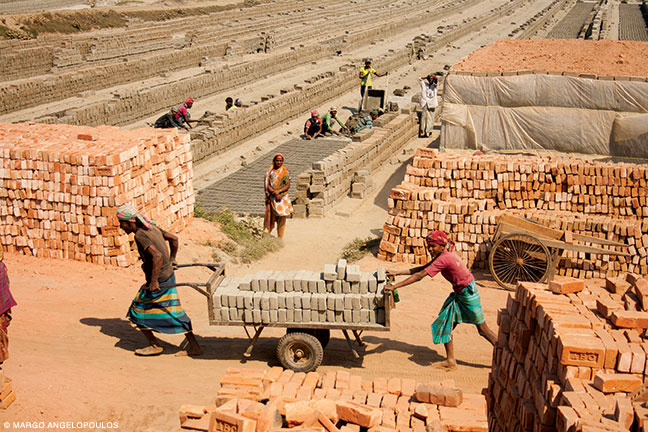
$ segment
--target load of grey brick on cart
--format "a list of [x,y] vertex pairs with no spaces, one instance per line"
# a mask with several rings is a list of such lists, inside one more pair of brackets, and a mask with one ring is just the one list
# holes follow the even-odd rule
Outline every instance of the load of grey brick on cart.
[[[390,311],[394,306],[391,292],[384,290],[387,280],[385,268],[380,268],[373,272],[361,272],[358,265],[351,265],[341,258],[337,264],[325,264],[323,272],[302,271],[263,271],[241,277],[226,277],[224,265],[204,264],[179,265],[178,268],[193,266],[205,266],[215,272],[206,284],[179,283],[178,286],[192,286],[208,298],[209,325],[243,326],[250,341],[244,355],[248,358],[264,327],[282,327],[287,329],[286,335],[281,338],[277,346],[277,358],[285,368],[305,372],[314,370],[321,364],[324,349],[330,338],[330,329],[338,329],[342,331],[354,357],[360,358],[347,332],[351,330],[358,345],[362,347],[361,333],[366,330],[388,331],[390,324]],[[247,326],[255,328],[253,333],[248,331]]]

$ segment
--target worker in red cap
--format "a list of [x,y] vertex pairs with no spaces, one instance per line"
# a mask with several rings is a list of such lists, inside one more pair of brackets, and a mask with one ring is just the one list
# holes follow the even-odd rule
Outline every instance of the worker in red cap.
[[314,139],[321,135],[322,131],[322,121],[317,111],[313,110],[311,114],[311,118],[306,121],[304,128],[304,138],[308,140]]
[[192,108],[194,100],[190,97],[188,97],[183,104],[179,106],[177,111],[175,115],[176,122],[182,124],[186,123],[189,128],[191,128],[190,122],[196,122],[195,120],[191,120],[188,110]]
[[427,249],[432,259],[425,265],[402,271],[388,271],[389,276],[409,275],[408,278],[398,283],[386,285],[385,290],[392,290],[406,286],[419,281],[427,275],[434,277],[438,272],[453,285],[453,291],[445,301],[437,318],[431,326],[434,344],[444,343],[447,355],[447,361],[442,366],[452,370],[457,368],[451,332],[460,323],[470,323],[476,325],[479,334],[486,339],[494,346],[497,342],[497,338],[494,332],[487,327],[480,300],[480,293],[474,282],[474,277],[465,264],[454,250],[454,242],[442,231],[431,231],[426,238]]

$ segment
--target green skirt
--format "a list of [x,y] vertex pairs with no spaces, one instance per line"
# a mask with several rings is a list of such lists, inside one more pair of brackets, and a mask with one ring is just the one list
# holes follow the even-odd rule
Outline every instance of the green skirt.
[[184,333],[192,331],[192,324],[181,305],[177,291],[175,286],[168,286],[176,284],[175,275],[172,275],[169,279],[160,284],[160,290],[153,292],[146,290],[140,290],[130,306],[127,316],[138,328],[156,331],[161,333],[172,334]]
[[451,339],[451,333],[458,323],[469,323],[477,325],[483,324],[485,321],[480,301],[480,293],[473,281],[458,293],[452,292],[444,303],[437,318],[431,326],[433,339],[434,344],[448,343]]

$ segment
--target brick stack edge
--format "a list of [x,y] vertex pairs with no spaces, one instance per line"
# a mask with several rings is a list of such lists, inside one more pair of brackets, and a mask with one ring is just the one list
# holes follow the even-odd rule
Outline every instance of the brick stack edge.
[[192,182],[192,161],[188,135],[180,135],[175,131],[164,131],[153,129],[125,130],[110,126],[92,127],[57,125],[0,123],[0,195],[7,204],[0,209],[0,243],[5,251],[43,257],[71,259],[102,264],[125,266],[135,263],[136,251],[129,243],[129,238],[119,227],[116,217],[116,207],[130,202],[162,227],[171,231],[179,231],[192,219],[194,198]]
[[506,307],[498,314],[499,334],[498,342],[494,351],[487,395],[490,431],[554,431],[561,432],[648,431],[648,409],[644,402],[633,402],[629,394],[639,388],[648,378],[648,340],[645,336],[648,320],[648,280],[633,273],[621,278],[608,278],[604,287],[599,283],[563,277],[548,284],[520,283],[515,293],[509,296]]
[[591,257],[581,253],[566,251],[558,270],[563,275],[588,278],[613,276],[625,271],[648,275],[648,218],[647,194],[648,168],[636,164],[589,161],[575,158],[557,158],[534,156],[473,155],[442,153],[420,147],[407,169],[404,182],[392,190],[388,201],[389,213],[384,229],[378,257],[383,260],[421,264],[426,262],[424,239],[429,230],[445,230],[456,242],[458,251],[472,268],[486,268],[492,237],[497,227],[499,216],[505,213],[532,218],[549,227],[628,243],[630,257],[597,255]]
[[337,264],[326,264],[323,272],[301,271],[261,271],[253,275],[233,278],[225,278],[213,292],[212,299],[214,318],[221,322],[239,322],[253,324],[282,323],[318,323],[357,324],[381,326],[385,325],[384,288],[386,281],[386,273],[383,267],[372,273],[361,272],[357,265],[347,265],[346,260],[340,259]]
[[473,432],[487,432],[486,401],[483,395],[465,394],[455,387],[453,380],[427,384],[418,383],[413,379],[387,378],[383,377],[367,380],[343,370],[326,372],[321,375],[317,372],[301,373],[274,367],[269,370],[230,368],[220,382],[221,387],[212,406],[184,405],[179,410],[181,431],[189,430],[214,432],[221,431],[256,432],[359,432],[364,429],[373,432],[426,432],[456,431]]
[[299,175],[297,180],[296,201],[294,208],[294,217],[321,218],[340,201],[349,195],[356,198],[364,198],[367,185],[366,179],[370,173],[399,151],[408,141],[416,135],[417,127],[415,112],[407,107],[399,112],[387,113],[377,119],[375,127],[359,132],[350,144],[322,160],[314,162],[311,169]]

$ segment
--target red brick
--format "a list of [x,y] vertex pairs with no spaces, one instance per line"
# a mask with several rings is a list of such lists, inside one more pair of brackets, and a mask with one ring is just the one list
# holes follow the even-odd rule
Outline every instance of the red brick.
[[402,382],[400,378],[389,378],[387,384],[387,391],[398,396],[401,394]]
[[376,408],[380,407],[383,396],[383,394],[375,393],[369,393],[368,395],[366,404],[371,407],[375,407]]
[[614,301],[613,299],[609,298],[602,297],[597,299],[596,304],[597,310],[600,314],[606,318],[609,318],[613,311],[618,310],[624,310],[623,305]]
[[322,375],[321,382],[321,387],[326,389],[335,387],[335,379],[336,375],[334,371],[327,371]]
[[182,405],[179,410],[179,418],[181,423],[188,418],[201,418],[205,413],[204,406],[200,405]]
[[576,293],[582,291],[585,287],[584,281],[577,279],[569,277],[556,277],[555,279],[549,282],[548,286],[551,291],[556,294],[565,294]]
[[300,425],[308,421],[317,421],[317,413],[315,408],[307,401],[300,401],[292,403],[286,403],[284,408],[285,410],[285,420],[289,427]]
[[278,381],[283,372],[283,368],[279,367],[280,366],[275,366],[270,369],[265,375],[263,379],[264,383],[273,383]]
[[331,421],[327,416],[322,413],[318,411],[318,417],[317,417],[320,424],[329,432],[340,432],[340,431]]
[[416,381],[413,379],[404,379],[402,380],[401,389],[401,394],[405,396],[413,396],[416,388]]
[[337,371],[336,377],[335,388],[339,390],[344,390],[349,389],[350,385],[350,373],[347,371],[339,370],[341,371]]
[[602,342],[597,337],[580,337],[577,335],[560,335],[558,341],[558,353],[560,362],[564,365],[582,366],[602,368],[605,356],[605,350]]
[[428,416],[428,411],[427,407],[423,404],[418,404],[420,405],[417,405],[413,413],[415,416],[421,419],[426,419]]
[[630,287],[632,285],[622,278],[614,277],[616,278],[606,278],[606,289],[612,293],[617,294],[624,294]]
[[431,385],[419,384],[416,389],[415,397],[419,402],[430,403],[450,407],[456,407],[460,405],[464,396],[460,389]]
[[642,278],[638,279],[634,285],[633,289],[635,294],[639,300],[642,310],[644,311],[648,310],[648,279],[642,277]]
[[639,328],[644,329],[648,328],[648,312],[630,311],[614,311],[611,316],[610,319],[615,326],[622,328]]
[[362,383],[362,377],[361,377],[357,375],[352,375],[350,376],[349,385],[350,389],[355,391],[359,390],[363,390]]
[[381,426],[394,429],[396,428],[396,416],[393,410],[387,409],[383,409],[381,424]]
[[218,409],[210,413],[209,432],[215,432],[224,430],[223,425],[227,425],[234,426],[238,432],[255,432],[256,428],[256,422],[237,414],[218,410]]
[[363,427],[372,427],[380,424],[381,417],[382,413],[380,409],[372,408],[349,401],[341,401],[337,403],[337,412],[340,419],[349,422],[357,424]]
[[631,374],[615,373],[598,373],[594,376],[593,383],[594,387],[604,393],[631,392],[641,386],[642,380],[636,376]]
[[373,381],[373,392],[378,393],[387,393],[387,380],[388,379],[380,377],[382,378],[375,378]]
[[383,396],[381,403],[381,407],[390,409],[395,410],[398,399],[398,396],[394,394],[388,393]]
[[284,384],[286,384],[290,382],[295,372],[289,369],[285,369],[282,373],[277,381],[278,382]]
[[302,386],[310,389],[315,390],[320,381],[320,375],[316,372],[310,372],[308,373],[307,373],[303,383]]
[[311,404],[314,408],[328,417],[333,423],[336,423],[340,420],[337,413],[336,400],[323,399],[322,400],[312,401]]
[[290,383],[298,384],[297,385],[298,387],[302,386],[304,381],[307,375],[303,372],[297,372],[293,374],[293,375],[290,379]]

